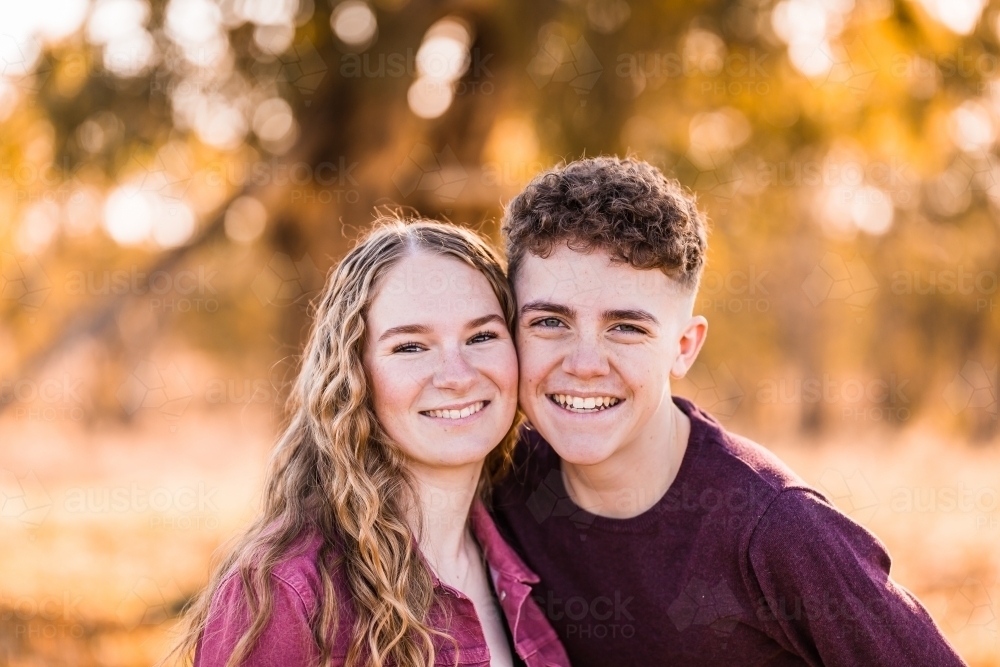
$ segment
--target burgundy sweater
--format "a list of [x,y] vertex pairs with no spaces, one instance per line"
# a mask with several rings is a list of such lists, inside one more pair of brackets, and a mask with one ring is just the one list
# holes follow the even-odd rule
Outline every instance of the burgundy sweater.
[[574,504],[562,483],[559,457],[537,433],[527,431],[518,448],[514,473],[496,490],[495,509],[500,529],[541,579],[532,594],[564,643],[574,667],[641,666],[883,666],[942,667],[964,665],[916,598],[889,577],[890,559],[881,541],[835,508],[761,445],[725,431],[715,420],[688,401],[675,397],[674,402],[692,419],[689,443],[678,474],[667,493],[650,509],[632,519],[599,518]]

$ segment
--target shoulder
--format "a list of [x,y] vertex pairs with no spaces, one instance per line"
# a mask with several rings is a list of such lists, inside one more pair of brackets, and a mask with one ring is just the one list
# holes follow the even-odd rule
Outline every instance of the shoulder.
[[282,560],[276,564],[272,572],[272,581],[276,587],[284,587],[296,594],[306,609],[313,610],[318,604],[323,587],[319,564],[324,541],[319,534],[309,532],[299,537]]
[[728,431],[713,417],[690,401],[674,396],[674,401],[691,420],[691,433],[689,437],[689,447],[694,449],[700,474],[726,479],[731,485],[755,487],[772,498],[789,489],[812,490],[787,464],[763,446],[750,439]]
[[727,431],[716,420],[689,401],[674,398],[692,421],[692,440],[699,437],[704,474],[730,480],[733,484],[751,490],[758,514],[750,535],[749,547],[759,555],[774,552],[789,553],[788,544],[794,544],[803,549],[813,545],[820,546],[819,551],[840,550],[856,552],[888,569],[888,558],[884,545],[871,533],[840,511],[819,491],[811,487],[777,456],[753,440]]
[[[284,556],[275,564],[266,583],[271,597],[271,615],[247,660],[247,664],[256,667],[267,665],[300,665],[311,664],[316,651],[313,627],[322,598],[323,588],[319,565],[324,539],[315,533],[303,533],[292,543]],[[224,664],[250,625],[251,615],[248,593],[240,569],[234,568],[224,575],[212,596],[206,627],[195,661],[196,667],[212,667]],[[341,576],[335,568],[333,573],[337,607],[350,601],[345,589],[337,584]],[[335,655],[340,648],[341,633],[338,629],[338,641],[334,648]]]
[[[272,569],[269,584],[276,599],[285,602],[287,607],[308,617],[319,604],[319,597],[323,588],[319,570],[319,553],[323,543],[322,538],[315,534],[305,533],[294,541],[285,555]],[[246,607],[243,579],[239,569],[234,568],[224,575],[212,599],[213,610],[226,609],[230,611],[237,607]]]
[[772,553],[785,553],[790,542],[796,544],[799,555],[811,551],[819,551],[827,557],[841,551],[872,559],[888,572],[890,564],[888,554],[884,545],[875,535],[836,508],[819,492],[806,488],[792,488],[782,492],[770,504],[758,523],[751,539],[751,552],[763,556]]

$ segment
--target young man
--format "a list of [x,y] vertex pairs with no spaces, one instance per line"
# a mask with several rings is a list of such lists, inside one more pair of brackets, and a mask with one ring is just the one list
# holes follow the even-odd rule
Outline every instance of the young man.
[[890,558],[876,537],[841,513],[762,446],[727,431],[691,402],[671,396],[671,380],[685,376],[706,338],[707,320],[691,314],[706,251],[705,224],[691,197],[645,162],[602,157],[578,161],[542,174],[508,205],[504,223],[511,277],[519,307],[516,337],[520,361],[520,403],[530,422],[517,451],[514,473],[495,493],[495,510],[507,536],[541,578],[533,594],[561,637],[575,667],[724,665],[949,666],[963,664],[919,602],[889,577]]

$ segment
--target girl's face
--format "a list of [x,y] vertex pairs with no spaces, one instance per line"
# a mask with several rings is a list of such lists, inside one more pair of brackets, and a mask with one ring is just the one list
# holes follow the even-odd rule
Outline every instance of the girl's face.
[[364,362],[371,384],[375,414],[391,439],[408,457],[412,465],[435,468],[455,467],[481,462],[506,434],[516,414],[518,374],[516,352],[498,301],[484,274],[454,258],[418,251],[406,256],[384,276],[366,317],[367,331]]

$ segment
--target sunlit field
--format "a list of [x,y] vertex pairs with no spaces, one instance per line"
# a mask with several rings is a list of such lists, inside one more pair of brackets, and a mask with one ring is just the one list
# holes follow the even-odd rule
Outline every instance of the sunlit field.
[[0,0],[0,666],[148,666],[165,656],[185,603],[204,586],[218,549],[254,516],[266,460],[282,421],[281,407],[327,274],[380,212],[450,221],[501,242],[503,207],[539,173],[582,156],[629,155],[651,164],[694,196],[706,217],[709,246],[695,309],[710,320],[708,343],[678,392],[693,397],[727,426],[762,442],[886,544],[896,580],[916,594],[972,667],[1000,666],[1000,435],[997,372],[1000,350],[1000,0],[616,0],[419,2],[404,0]]
[[[266,408],[255,407],[199,413],[193,404],[181,420],[171,421],[154,411],[129,427],[100,428],[90,431],[8,416],[0,424],[4,436],[1,454],[10,469],[3,472],[3,547],[0,551],[0,664],[20,667],[29,665],[126,666],[152,665],[166,653],[181,605],[204,583],[214,550],[251,517],[276,422]],[[1000,595],[1000,496],[997,491],[1000,450],[948,442],[916,428],[899,433],[872,431],[865,436],[808,442],[798,438],[777,439],[770,447],[843,510],[875,533],[889,548],[895,578],[919,597],[964,658],[975,667],[1000,665],[997,612]]]

